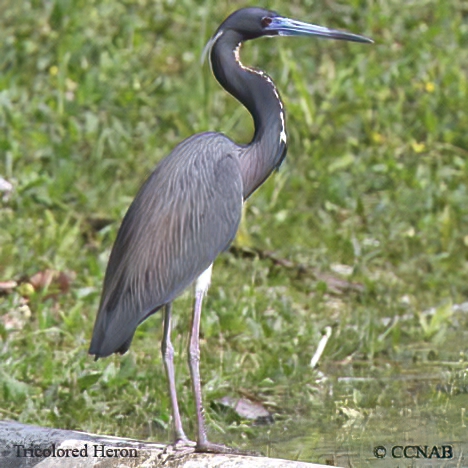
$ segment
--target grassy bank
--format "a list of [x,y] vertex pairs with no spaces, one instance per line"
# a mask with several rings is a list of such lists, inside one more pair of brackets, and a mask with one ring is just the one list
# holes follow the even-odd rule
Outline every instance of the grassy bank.
[[[451,400],[451,391],[438,396],[436,384],[410,390],[403,384],[383,385],[378,377],[393,375],[410,366],[423,376],[429,364],[437,367],[437,384],[464,389],[467,317],[463,310],[452,306],[466,302],[468,270],[468,132],[468,6],[463,1],[392,1],[262,3],[290,17],[368,35],[377,42],[372,46],[305,39],[282,38],[258,41],[244,46],[242,60],[267,71],[277,83],[287,109],[289,146],[287,162],[248,202],[237,251],[224,254],[216,262],[213,283],[202,318],[202,377],[213,439],[226,442],[235,439],[249,447],[261,429],[209,403],[224,396],[255,395],[287,428],[300,418],[339,428],[354,414],[366,417],[379,411],[385,412],[438,398]],[[210,35],[229,12],[246,4],[235,1],[223,6],[208,2],[54,0],[49,2],[4,0],[0,9],[0,174],[15,187],[0,203],[0,280],[19,283],[0,296],[0,416],[28,423],[145,438],[169,439],[170,408],[159,350],[162,329],[160,314],[140,326],[129,354],[93,362],[87,352],[107,258],[122,217],[144,178],[180,140],[194,133],[209,130],[222,131],[238,142],[247,142],[253,133],[249,114],[217,85],[206,64],[200,65],[201,52]],[[188,432],[193,433],[193,407],[185,355],[191,300],[188,292],[175,302],[173,340],[176,348],[179,395]],[[321,374],[308,366],[325,326],[332,326],[332,335],[321,361]],[[44,289],[46,269],[65,273]],[[272,250],[284,265],[260,254]],[[364,384],[354,377],[376,377]],[[238,250],[258,252],[252,256],[240,255]],[[344,282],[338,290],[332,287],[338,278]]]

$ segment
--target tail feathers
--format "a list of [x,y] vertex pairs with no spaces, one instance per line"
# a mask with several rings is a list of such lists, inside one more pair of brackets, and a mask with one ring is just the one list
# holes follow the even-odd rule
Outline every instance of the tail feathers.
[[114,314],[109,318],[103,309],[99,313],[96,321],[90,346],[88,353],[95,356],[95,360],[102,357],[106,357],[114,353],[125,354],[128,350],[132,342],[137,326],[143,321],[162,307],[162,305],[141,316],[144,318],[138,320],[138,316],[126,314]]
[[88,353],[95,356],[96,360],[101,357],[106,357],[114,353],[124,354],[129,348],[138,324],[137,322],[133,323],[127,319],[124,324],[117,321],[104,322],[99,314],[95,324],[95,325],[90,346]]
[[[106,337],[102,340],[99,339],[96,334],[93,337],[88,353],[95,356],[95,361],[102,357],[107,357],[114,353],[125,354],[128,350],[132,342],[135,331],[134,329],[131,334],[127,339],[122,342],[121,340],[117,341]],[[120,345],[117,343],[122,343]]]

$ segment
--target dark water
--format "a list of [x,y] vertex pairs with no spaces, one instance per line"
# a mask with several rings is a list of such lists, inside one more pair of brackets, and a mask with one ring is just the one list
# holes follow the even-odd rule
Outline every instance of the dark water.
[[318,394],[316,409],[303,417],[277,419],[273,425],[259,429],[257,439],[249,441],[265,454],[274,457],[346,467],[402,468],[407,467],[468,467],[468,361],[466,357],[468,345],[468,314],[464,311],[452,316],[448,327],[438,326],[435,334],[426,341],[412,341],[389,352],[390,358],[358,362],[324,362],[317,379]]
[[[335,414],[331,413],[329,405],[324,404],[323,411],[318,410],[311,420],[279,421],[267,428],[262,428],[256,441],[257,449],[270,456],[343,467],[375,467],[379,468],[424,467],[468,467],[468,413],[464,411],[468,406],[468,388],[465,384],[465,365],[459,364],[460,369],[447,369],[447,364],[439,363],[429,366],[420,366],[392,369],[384,375],[378,375],[370,377],[352,376],[336,376],[329,385],[336,388],[331,398],[337,401]],[[362,368],[362,374],[375,374],[375,370]],[[343,394],[351,395],[349,399],[343,398]],[[353,386],[353,392],[348,391]]]

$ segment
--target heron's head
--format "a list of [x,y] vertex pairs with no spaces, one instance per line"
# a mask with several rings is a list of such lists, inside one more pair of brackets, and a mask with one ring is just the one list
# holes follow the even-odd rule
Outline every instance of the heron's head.
[[219,27],[216,34],[221,34],[228,31],[232,31],[240,35],[243,41],[249,40],[264,36],[304,36],[308,35],[326,38],[359,42],[373,42],[372,40],[362,36],[346,32],[334,30],[323,27],[294,20],[281,16],[276,12],[260,8],[251,7],[238,10],[231,14]]

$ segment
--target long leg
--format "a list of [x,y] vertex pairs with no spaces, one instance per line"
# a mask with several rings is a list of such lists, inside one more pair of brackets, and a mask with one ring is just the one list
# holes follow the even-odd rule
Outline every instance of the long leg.
[[195,295],[190,336],[188,353],[193,392],[196,406],[197,428],[197,435],[196,452],[202,452],[223,453],[247,455],[252,456],[258,455],[257,453],[240,451],[220,444],[216,444],[208,441],[202,401],[201,387],[199,367],[200,356],[199,341],[200,320],[203,298],[208,290],[210,284],[212,269],[212,264],[208,269],[203,272],[197,280],[195,288]]
[[189,442],[183,430],[179,409],[176,391],[175,380],[174,361],[173,363],[174,355],[174,349],[172,345],[170,337],[171,333],[171,319],[172,303],[170,303],[165,306],[164,317],[164,333],[161,348],[168,383],[172,409],[172,413],[174,422],[175,444],[182,442]]
[[195,287],[195,296],[193,310],[190,336],[188,354],[192,385],[196,408],[197,426],[197,449],[204,447],[208,444],[202,401],[201,386],[199,368],[200,355],[199,342],[200,319],[202,307],[203,298],[207,291],[210,283],[212,266],[210,266],[197,280]]
[[212,443],[208,441],[202,401],[201,387],[199,367],[200,356],[199,341],[200,320],[203,298],[209,288],[212,269],[212,264],[197,280],[195,288],[195,296],[192,319],[191,330],[189,345],[189,364],[192,381],[192,385],[196,408],[197,426],[197,440],[196,451],[200,452],[231,453],[234,451],[230,448],[222,445]]

